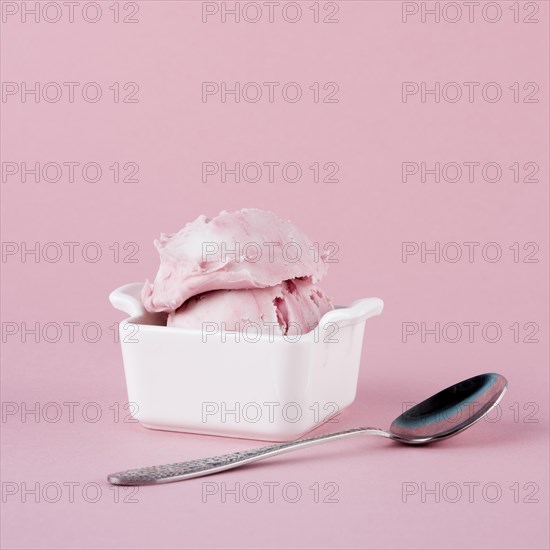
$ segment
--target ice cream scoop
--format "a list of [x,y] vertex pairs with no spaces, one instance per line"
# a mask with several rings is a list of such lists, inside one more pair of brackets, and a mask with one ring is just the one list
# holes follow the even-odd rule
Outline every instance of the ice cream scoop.
[[255,335],[302,335],[314,329],[323,315],[334,308],[330,299],[308,278],[285,281],[272,287],[240,290],[216,290],[200,294],[189,299],[180,307],[168,315],[167,326],[189,329],[210,329],[234,331],[253,330]]
[[189,298],[213,290],[257,289],[276,286],[287,280],[308,277],[315,284],[327,273],[326,257],[306,235],[289,221],[281,218],[270,212],[257,209],[244,209],[236,212],[224,211],[212,219],[202,215],[174,234],[164,234],[154,243],[160,254],[161,263],[153,283],[146,281],[142,293],[142,302],[149,312],[175,311]]

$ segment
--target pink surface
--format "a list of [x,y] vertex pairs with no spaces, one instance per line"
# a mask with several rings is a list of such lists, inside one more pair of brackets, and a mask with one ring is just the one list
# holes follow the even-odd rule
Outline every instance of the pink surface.
[[[100,21],[87,24],[78,5],[71,24],[65,11],[58,23],[21,21],[21,13],[8,15],[22,3],[2,2],[1,74],[7,95],[2,100],[2,320],[2,548],[375,548],[548,548],[548,84],[548,2],[494,2],[502,11],[469,15],[463,2],[460,21],[450,6],[438,23],[420,10],[435,3],[352,1],[319,4],[320,18],[338,18],[338,23],[314,23],[314,2],[301,2],[302,20],[288,24],[278,10],[256,23],[220,21],[220,13],[202,21],[201,1],[119,3],[119,14],[103,1]],[[266,208],[291,219],[336,259],[322,287],[338,304],[373,295],[385,299],[384,315],[368,322],[356,403],[318,432],[361,425],[386,426],[407,406],[454,382],[487,370],[506,375],[511,386],[496,414],[455,439],[424,449],[401,447],[381,439],[358,439],[316,448],[218,476],[165,486],[113,491],[104,480],[108,473],[130,467],[196,458],[251,447],[250,441],[150,431],[127,420],[125,385],[114,323],[122,318],[108,303],[107,294],[118,285],[152,276],[159,263],[150,241],[162,231],[177,231],[185,220],[244,207]],[[58,103],[21,95],[21,82],[60,83],[63,94]],[[36,164],[76,163],[72,179],[66,166],[57,182],[55,164],[48,165],[45,176],[21,178],[21,163]],[[229,89],[239,81],[249,100],[262,88],[264,96],[255,102],[214,93],[224,81]],[[257,182],[252,164],[237,183],[230,171],[235,163],[268,163]],[[101,101],[84,101],[81,90],[92,81],[102,87]],[[302,86],[302,100],[292,104],[297,86],[285,86],[290,81]],[[75,82],[73,103],[63,82]],[[439,81],[439,103],[429,91]],[[55,98],[58,87],[46,86],[48,98]],[[89,85],[85,91],[92,99],[98,85]],[[440,183],[431,172],[439,162]]]

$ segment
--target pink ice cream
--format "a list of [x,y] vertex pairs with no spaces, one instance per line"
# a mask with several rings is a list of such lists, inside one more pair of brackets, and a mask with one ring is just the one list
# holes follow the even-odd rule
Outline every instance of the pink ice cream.
[[243,290],[217,290],[200,294],[189,299],[179,308],[168,316],[167,326],[191,329],[205,328],[207,322],[210,328],[218,330],[241,331],[248,325],[253,324],[253,334],[278,335],[302,335],[314,329],[323,315],[334,308],[330,300],[310,279],[296,279],[285,281],[281,284],[266,288]]
[[233,213],[224,211],[212,219],[200,216],[175,234],[164,234],[154,243],[160,254],[161,264],[153,283],[146,281],[142,291],[142,300],[147,311],[168,313],[167,326],[191,329],[202,329],[205,323],[216,323],[220,330],[241,331],[247,323],[255,323],[267,334],[304,334],[314,329],[323,315],[334,308],[331,301],[316,284],[327,272],[326,258],[304,233],[287,220],[283,220],[270,212],[254,209],[244,209]]
[[326,274],[327,268],[325,257],[305,234],[288,221],[278,217],[273,213],[256,209],[244,209],[233,213],[224,211],[212,219],[201,216],[174,234],[164,234],[154,243],[159,252],[161,263],[153,284],[146,280],[142,293],[142,300],[146,309],[151,312],[174,311],[191,297],[213,290],[237,290],[273,287],[289,279],[309,277],[314,284]]

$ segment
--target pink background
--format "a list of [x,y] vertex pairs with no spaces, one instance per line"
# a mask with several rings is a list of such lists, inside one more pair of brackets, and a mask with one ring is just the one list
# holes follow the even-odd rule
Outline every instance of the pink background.
[[[98,323],[103,329],[98,343],[85,342],[78,331],[72,343],[65,331],[57,344],[3,334],[1,399],[21,407],[78,402],[74,423],[65,412],[57,423],[14,414],[2,419],[2,489],[76,483],[74,502],[65,491],[58,502],[6,494],[2,506],[2,547],[12,548],[548,548],[548,534],[548,76],[548,4],[540,1],[537,24],[514,23],[510,2],[501,2],[502,21],[487,24],[478,12],[473,23],[421,22],[418,15],[402,23],[400,1],[339,1],[338,24],[313,24],[311,2],[302,2],[304,17],[295,24],[284,23],[278,11],[275,23],[202,23],[200,1],[139,2],[138,24],[112,23],[111,2],[101,2],[104,16],[95,24],[83,22],[77,10],[75,23],[22,22],[17,14],[2,24],[2,82],[99,82],[105,94],[100,102],[22,102],[19,95],[2,102],[2,162],[98,162],[104,170],[101,182],[21,182],[16,175],[2,182],[2,242],[98,242],[104,255],[96,264],[64,256],[55,264],[11,255],[2,262],[2,318],[5,323]],[[110,406],[127,401],[120,351],[109,328],[123,317],[108,304],[108,293],[121,284],[154,276],[158,262],[151,242],[161,231],[172,232],[202,213],[209,215],[246,206],[270,209],[293,220],[315,241],[339,243],[338,263],[333,264],[322,286],[340,304],[371,295],[385,299],[384,316],[368,321],[358,395],[354,404],[320,432],[367,424],[386,428],[407,401],[417,401],[454,382],[487,370],[501,372],[511,383],[497,422],[483,421],[462,436],[429,448],[404,448],[381,439],[353,440],[290,455],[221,476],[164,486],[140,488],[133,503],[117,502],[105,479],[108,473],[131,467],[196,458],[254,447],[253,441],[149,431],[134,423],[115,421]],[[300,162],[305,178],[299,183],[201,183],[201,162]],[[201,102],[202,81],[298,81],[305,91],[302,102]],[[504,170],[501,182],[401,182],[401,162],[498,162]],[[401,101],[401,82],[499,82],[504,96],[497,103],[470,102]],[[501,262],[452,262],[401,258],[401,242],[498,242],[504,251]],[[503,331],[500,342],[490,343],[477,334],[474,342],[422,342],[418,335],[402,342],[402,322],[498,322]],[[202,503],[203,482],[223,484],[298,483],[304,494],[297,503],[287,502],[278,492],[255,503],[212,497]],[[339,83],[338,104],[312,103],[308,85],[332,81]],[[314,161],[339,163],[338,183],[313,183],[308,168]],[[508,167],[515,162],[539,164],[538,183],[513,183]],[[139,103],[113,103],[109,85],[137,81]],[[109,165],[130,162],[139,164],[138,183],[113,183]],[[537,82],[539,103],[513,103],[510,84]],[[401,497],[404,483],[451,488],[436,503],[434,495]],[[514,263],[509,245],[536,242],[538,263]],[[510,325],[538,323],[538,343],[515,343]],[[114,262],[110,245],[137,242],[137,263]],[[336,483],[338,503],[316,503],[310,485]],[[103,417],[96,423],[82,419],[82,407],[91,401],[100,404]],[[81,498],[83,485],[97,482],[103,493],[95,504]],[[491,504],[480,489],[494,481],[503,490],[500,500]],[[480,483],[470,503],[465,483]],[[464,490],[461,499],[452,504],[454,483]],[[519,502],[514,502],[513,486],[519,487]]]

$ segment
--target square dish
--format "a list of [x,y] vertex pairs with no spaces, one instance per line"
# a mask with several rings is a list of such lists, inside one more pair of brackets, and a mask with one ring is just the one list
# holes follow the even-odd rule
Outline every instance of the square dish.
[[143,426],[154,429],[273,441],[284,441],[298,438],[337,414],[355,400],[365,324],[366,320],[383,312],[383,301],[378,298],[359,299],[346,307],[338,307],[324,315],[316,329],[299,336],[195,330],[165,327],[166,314],[146,312],[140,298],[142,283],[129,283],[112,292],[109,297],[113,306],[131,316],[120,323],[119,330],[128,396],[134,416]]

